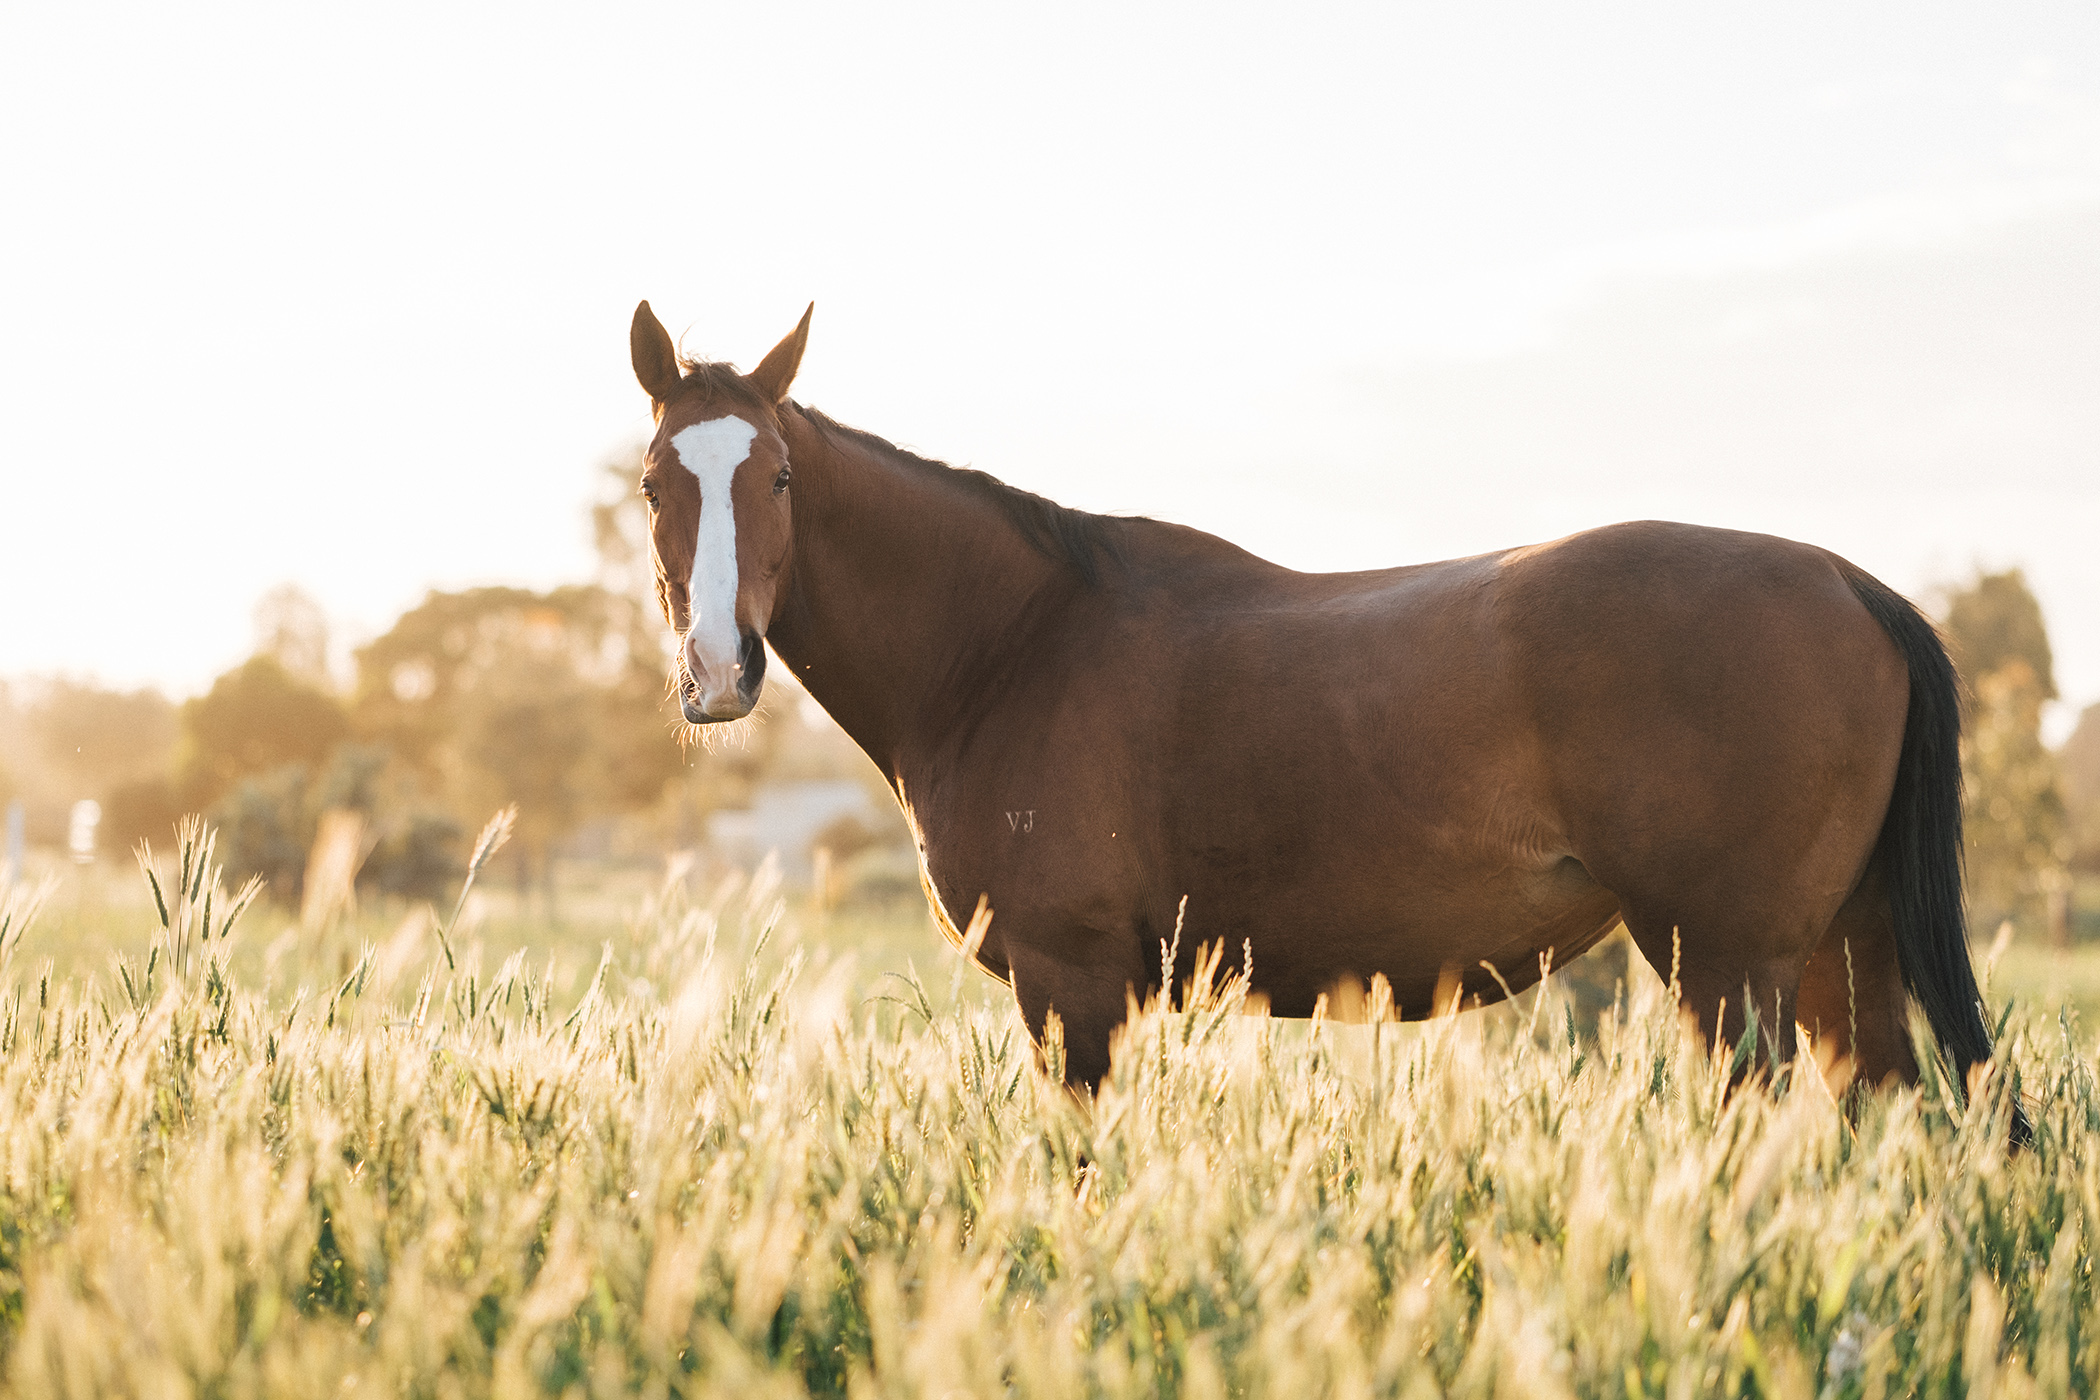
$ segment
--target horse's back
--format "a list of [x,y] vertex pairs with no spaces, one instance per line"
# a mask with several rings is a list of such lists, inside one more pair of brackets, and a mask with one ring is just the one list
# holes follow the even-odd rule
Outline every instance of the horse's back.
[[1820,549],[1775,537],[1661,522],[1634,522],[1510,552],[1498,560],[1497,632],[1524,710],[1567,782],[1610,765],[1651,773],[1708,774],[1821,765],[1841,750],[1849,762],[1893,774],[1908,693],[1904,660],[1847,583],[1845,562]]
[[1250,732],[1272,734],[1368,709],[1404,732],[1426,721],[1455,724],[1467,716],[1501,730],[1522,716],[1549,733],[1591,733],[1598,725],[1663,742],[1673,726],[1725,729],[1738,742],[1744,722],[1799,735],[1802,704],[1850,698],[1866,706],[1875,724],[1902,710],[1907,685],[1902,659],[1846,581],[1849,564],[1822,549],[1777,537],[1674,523],[1645,521],[1602,527],[1552,542],[1429,564],[1345,574],[1297,574],[1242,555],[1209,561],[1176,603],[1133,631],[1142,654],[1180,673],[1181,714],[1229,707],[1237,720],[1273,722]]

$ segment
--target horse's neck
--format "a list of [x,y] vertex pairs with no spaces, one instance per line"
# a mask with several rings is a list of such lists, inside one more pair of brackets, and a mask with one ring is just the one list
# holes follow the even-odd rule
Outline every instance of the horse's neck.
[[794,473],[794,548],[788,592],[768,637],[803,685],[894,782],[948,734],[968,730],[988,664],[1025,642],[1063,592],[1059,568],[1027,544],[994,503],[898,453],[816,428],[789,405],[781,416]]

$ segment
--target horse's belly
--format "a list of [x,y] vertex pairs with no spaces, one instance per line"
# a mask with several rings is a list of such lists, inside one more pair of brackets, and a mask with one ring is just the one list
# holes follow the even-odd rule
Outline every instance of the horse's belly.
[[1538,981],[1542,958],[1561,964],[1593,945],[1617,919],[1618,899],[1597,885],[1577,863],[1565,860],[1546,870],[1503,870],[1472,884],[1392,892],[1386,899],[1340,898],[1307,889],[1281,901],[1258,896],[1245,905],[1239,938],[1227,940],[1228,951],[1251,944],[1256,985],[1279,1016],[1310,1016],[1319,995],[1381,976],[1391,985],[1399,1013],[1412,1020],[1446,1007],[1432,1005],[1457,994],[1466,1006],[1501,1000],[1504,986],[1517,991]]

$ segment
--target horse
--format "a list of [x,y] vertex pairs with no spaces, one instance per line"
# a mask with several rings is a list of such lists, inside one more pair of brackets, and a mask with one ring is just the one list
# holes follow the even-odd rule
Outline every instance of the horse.
[[[1132,999],[1161,989],[1164,938],[1179,922],[1251,960],[1251,988],[1275,1016],[1310,1017],[1330,987],[1382,977],[1406,1020],[1511,996],[1623,925],[1712,1045],[1736,1045],[1762,1021],[1773,1071],[1792,1061],[1797,1024],[1863,1083],[1918,1080],[1908,1009],[1915,999],[1959,1085],[1993,1053],[1963,927],[1958,679],[1934,628],[1911,603],[1835,553],[1782,538],[1667,522],[1624,523],[1474,557],[1363,572],[1297,573],[1191,527],[1074,511],[985,475],[924,459],[790,398],[814,309],[750,371],[682,358],[645,300],[632,319],[630,357],[655,419],[639,489],[649,505],[658,597],[676,640],[672,679],[685,720],[703,726],[747,716],[760,696],[769,650],[878,765],[908,822],[935,921],[985,972],[1008,983],[1038,1048],[1056,1018],[1074,1091],[1098,1087]],[[955,916],[984,900],[997,916],[966,944]]]

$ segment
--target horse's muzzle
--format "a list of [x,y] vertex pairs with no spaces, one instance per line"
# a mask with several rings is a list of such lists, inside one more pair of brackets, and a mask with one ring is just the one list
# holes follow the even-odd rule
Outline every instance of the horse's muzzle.
[[737,677],[734,686],[708,700],[704,698],[693,672],[690,657],[682,646],[679,657],[681,713],[689,723],[700,725],[733,721],[748,715],[757,703],[762,687],[766,664],[764,640],[754,632],[740,631]]

